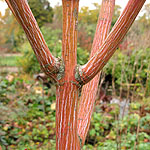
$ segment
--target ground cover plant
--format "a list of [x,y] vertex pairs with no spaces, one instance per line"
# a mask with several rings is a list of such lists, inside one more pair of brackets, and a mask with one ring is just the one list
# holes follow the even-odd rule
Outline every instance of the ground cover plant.
[[[43,86],[41,82],[29,77],[24,81],[25,77],[21,76],[17,74],[1,74],[0,79],[0,115],[2,116],[0,119],[0,144],[2,149],[18,150],[27,149],[35,150],[37,149],[42,150],[55,149],[56,145],[55,141],[56,137],[55,127],[56,99],[54,86],[49,89],[47,86]],[[143,149],[149,150],[150,142],[150,125],[149,127],[150,119],[150,98],[145,98],[141,101],[140,99],[131,103],[130,102],[129,113],[122,118],[124,119],[118,119],[119,113],[119,105],[107,103],[103,104],[96,104],[91,122],[90,129],[83,149],[87,150],[100,149],[104,150],[115,149],[124,149],[128,150],[137,148],[141,150]],[[44,99],[43,96],[43,89],[44,91]]]

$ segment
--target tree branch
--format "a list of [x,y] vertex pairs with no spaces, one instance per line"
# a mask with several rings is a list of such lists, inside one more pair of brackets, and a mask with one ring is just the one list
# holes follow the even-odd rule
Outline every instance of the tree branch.
[[[89,129],[90,123],[91,118],[95,101],[96,97],[97,89],[99,81],[100,73],[98,73],[94,78],[94,79],[90,81],[90,82],[83,86],[81,94],[78,114],[78,133],[80,137],[82,140],[82,144],[84,144],[87,133]],[[99,19],[97,25],[96,31],[92,47],[90,58],[92,58],[96,52],[100,47],[102,44],[102,43],[106,38],[109,32],[111,25],[112,18],[115,4],[115,0],[109,0],[107,1],[103,0],[102,3],[99,15]]]
[[114,53],[117,47],[124,37],[141,9],[144,4],[146,0],[129,0],[128,4],[127,5],[119,18],[114,26],[112,30],[102,45],[98,51],[88,62],[88,63],[81,67],[79,69],[76,73],[78,74],[78,78],[75,79],[82,85],[87,83],[92,79],[93,79],[98,72],[103,68]]
[[30,43],[39,62],[44,72],[55,80],[57,80],[56,75],[56,74],[59,70],[60,63],[59,62],[50,52],[42,34],[34,17],[31,11],[27,2],[27,0],[5,0],[16,18],[23,28]]

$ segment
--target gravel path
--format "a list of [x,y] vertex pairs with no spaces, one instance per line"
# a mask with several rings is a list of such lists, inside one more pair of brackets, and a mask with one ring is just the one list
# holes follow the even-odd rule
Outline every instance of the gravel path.
[[0,53],[0,56],[6,57],[13,56],[22,56],[22,54],[20,53]]
[[19,70],[19,68],[17,67],[0,67],[0,72],[18,72]]
[[[0,72],[18,72],[19,70],[19,68],[17,67],[4,66],[0,66]],[[0,53],[0,57],[4,57],[17,56],[22,56],[22,54],[20,53]]]

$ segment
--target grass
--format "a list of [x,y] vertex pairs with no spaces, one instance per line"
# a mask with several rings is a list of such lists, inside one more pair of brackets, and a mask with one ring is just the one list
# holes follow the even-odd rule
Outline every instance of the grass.
[[18,59],[22,56],[8,56],[6,57],[0,56],[0,66],[2,67],[6,66],[7,68],[7,66],[12,67],[18,66],[18,63],[17,65],[18,61],[17,63]]

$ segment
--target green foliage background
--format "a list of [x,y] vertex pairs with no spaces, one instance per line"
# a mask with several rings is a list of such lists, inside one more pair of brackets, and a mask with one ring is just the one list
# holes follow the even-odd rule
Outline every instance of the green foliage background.
[[46,23],[51,23],[53,18],[53,10],[51,6],[50,5],[49,1],[47,0],[28,0],[29,5],[36,20],[39,26],[40,27],[41,27]]

